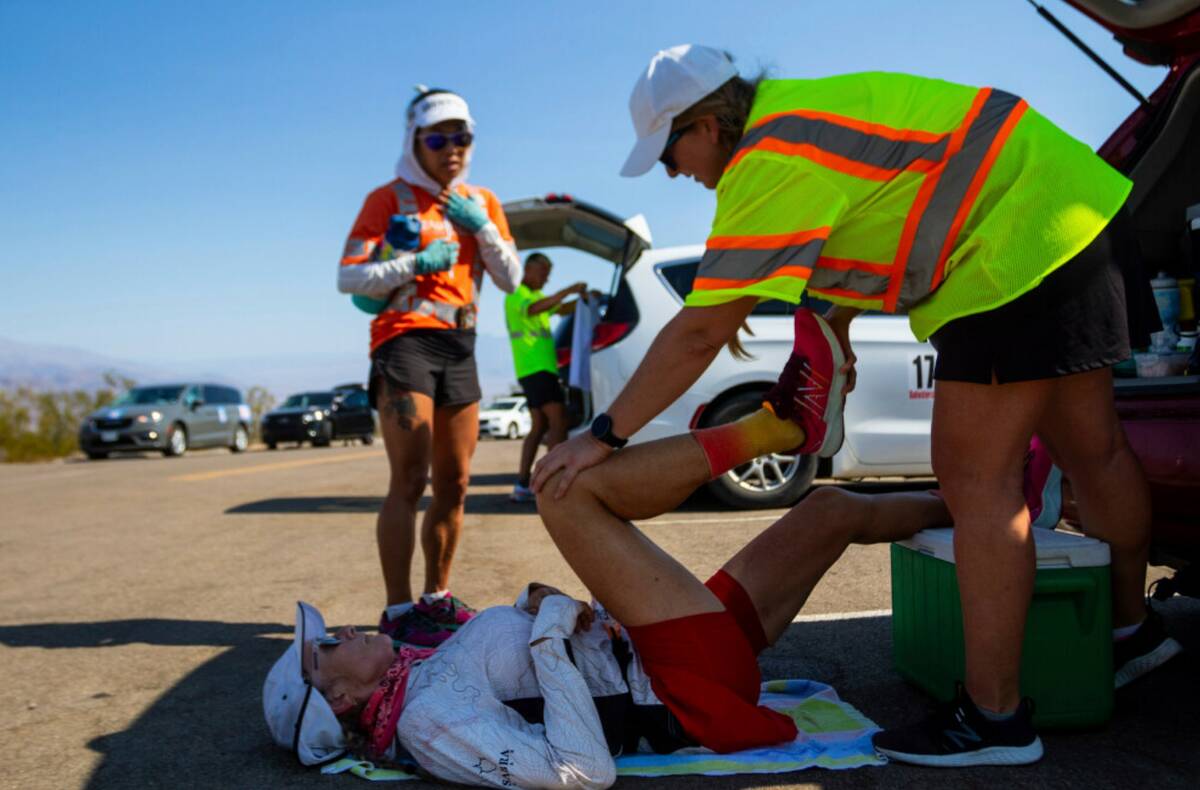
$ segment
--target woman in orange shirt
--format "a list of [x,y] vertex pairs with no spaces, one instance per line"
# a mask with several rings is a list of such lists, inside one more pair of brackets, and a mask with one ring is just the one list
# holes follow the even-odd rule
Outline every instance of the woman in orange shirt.
[[[408,107],[404,150],[393,181],[371,192],[349,235],[339,271],[339,290],[355,295],[355,304],[377,314],[371,325],[370,398],[378,410],[391,473],[389,489],[377,521],[377,540],[388,599],[379,629],[406,642],[433,646],[445,639],[474,612],[449,593],[449,570],[462,525],[470,462],[477,441],[480,392],[474,354],[477,301],[484,270],[504,292],[511,292],[520,278],[520,263],[499,200],[488,190],[466,184],[475,128],[465,100],[450,91],[421,89]],[[432,466],[432,499],[422,522],[421,543],[425,559],[425,593],[414,604],[410,578],[417,507]]]

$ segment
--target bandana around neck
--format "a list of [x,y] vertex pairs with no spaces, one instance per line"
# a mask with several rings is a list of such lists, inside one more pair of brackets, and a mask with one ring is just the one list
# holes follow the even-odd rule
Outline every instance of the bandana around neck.
[[378,759],[386,753],[395,736],[398,720],[402,710],[408,676],[414,666],[434,654],[435,648],[420,648],[400,647],[395,659],[362,710],[359,721],[361,728],[367,735],[367,749],[372,759]]

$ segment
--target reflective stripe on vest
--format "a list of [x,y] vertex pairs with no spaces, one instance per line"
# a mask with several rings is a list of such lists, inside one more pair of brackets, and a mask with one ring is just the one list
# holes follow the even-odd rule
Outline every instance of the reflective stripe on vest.
[[[473,283],[472,300],[464,305],[453,304],[418,296],[419,287],[415,281],[407,283],[395,290],[386,309],[403,312],[411,312],[434,317],[457,328],[472,328],[476,325],[479,293],[482,285],[483,264],[477,247],[471,271]],[[397,214],[419,215],[419,207],[414,188],[402,179],[397,179],[392,185],[398,203]],[[478,205],[486,210],[486,202],[480,193],[468,187],[469,196]],[[453,226],[446,220],[445,225],[456,235]]]
[[946,260],[999,152],[1027,106],[1022,99],[1000,90],[980,88],[957,128],[944,134],[894,128],[858,119],[804,109],[765,116],[744,134],[727,168],[727,172],[754,150],[807,158],[817,164],[856,178],[885,182],[903,172],[915,173],[922,180],[907,217],[891,264],[827,257],[821,254],[832,228],[823,227],[767,236],[713,236],[708,241],[702,276],[695,281],[696,290],[737,288],[774,277],[802,278],[815,296],[828,295],[886,311],[907,310],[935,290],[943,278]]
[[552,339],[552,334],[547,330],[539,330],[535,331],[524,332],[520,331],[510,331],[509,335],[511,340],[517,340],[529,337],[543,339]]
[[436,318],[457,328],[467,329],[474,328],[477,322],[477,307],[475,302],[460,306],[420,297],[410,294],[399,294],[389,302],[387,309],[401,312],[414,313]]

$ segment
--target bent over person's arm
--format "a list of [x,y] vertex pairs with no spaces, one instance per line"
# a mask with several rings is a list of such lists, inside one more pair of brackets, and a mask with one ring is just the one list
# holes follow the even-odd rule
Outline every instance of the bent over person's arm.
[[544,706],[544,725],[532,724],[491,695],[476,693],[469,706],[459,706],[429,697],[422,698],[417,709],[405,711],[406,719],[418,722],[418,727],[406,733],[409,749],[427,771],[444,780],[475,785],[532,788],[607,788],[615,782],[616,771],[595,705],[583,677],[568,655],[566,641],[575,628],[580,603],[563,595],[549,595],[542,602],[531,633],[531,655]]

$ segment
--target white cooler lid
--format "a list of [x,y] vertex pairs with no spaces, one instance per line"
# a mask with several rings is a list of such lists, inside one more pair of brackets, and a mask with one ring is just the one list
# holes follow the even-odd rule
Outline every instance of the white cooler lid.
[[[1101,567],[1110,565],[1109,546],[1102,541],[1057,530],[1033,528],[1038,568],[1068,568]],[[954,564],[953,528],[938,528],[920,531],[910,539],[899,541],[900,545],[947,562]]]

